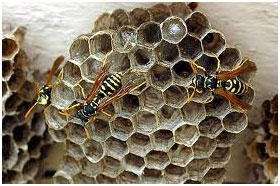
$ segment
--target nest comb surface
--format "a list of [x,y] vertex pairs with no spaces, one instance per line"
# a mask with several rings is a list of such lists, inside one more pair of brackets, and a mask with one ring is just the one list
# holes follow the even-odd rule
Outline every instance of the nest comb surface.
[[[209,74],[214,74],[217,69],[217,59],[211,55],[216,54],[221,62],[221,70],[229,70],[234,68],[243,60],[240,51],[226,43],[224,35],[220,32],[212,28],[208,19],[202,12],[194,12],[184,3],[173,3],[169,5],[158,4],[148,9],[136,8],[129,12],[120,9],[102,15],[95,21],[93,31],[87,34],[82,34],[76,38],[70,47],[70,54],[71,58],[65,65],[63,79],[52,90],[52,104],[46,108],[45,113],[51,136],[57,141],[66,143],[66,152],[60,169],[55,175],[55,183],[191,183],[195,182],[204,183],[220,183],[224,180],[225,166],[231,157],[230,148],[234,142],[236,135],[247,127],[247,116],[231,105],[229,101],[217,95],[211,103],[205,103],[211,94],[208,90],[195,95],[192,102],[187,103],[188,92],[187,88],[190,84],[194,75],[189,64],[191,59],[200,65],[206,68]],[[105,54],[113,49],[109,58],[112,64],[110,72],[124,71],[130,69],[136,70],[128,78],[140,77],[147,81],[146,85],[116,101],[105,109],[114,116],[110,118],[99,113],[96,121],[88,127],[93,140],[87,140],[83,128],[78,121],[67,119],[58,112],[76,102],[83,102],[80,85],[88,92],[99,69]],[[252,103],[254,96],[254,91],[251,87],[249,92],[241,97],[242,101]],[[253,73],[240,76],[243,81],[249,84]]]
[[28,69],[28,58],[21,46],[25,32],[25,27],[17,27],[14,31],[2,36],[2,117],[2,180],[3,183],[26,183],[33,182],[35,177],[41,176],[43,174],[41,171],[43,166],[40,162],[45,156],[49,147],[52,142],[51,138],[48,134],[44,120],[44,116],[39,108],[26,120],[24,116],[27,111],[32,105],[36,95],[35,88],[34,75],[32,70]]
[[262,106],[263,110],[263,120],[258,124],[250,124],[250,128],[253,130],[255,138],[248,144],[247,149],[247,154],[250,159],[252,163],[250,166],[250,170],[252,170],[251,181],[255,183],[278,183],[278,95],[275,95],[272,100],[265,100]]

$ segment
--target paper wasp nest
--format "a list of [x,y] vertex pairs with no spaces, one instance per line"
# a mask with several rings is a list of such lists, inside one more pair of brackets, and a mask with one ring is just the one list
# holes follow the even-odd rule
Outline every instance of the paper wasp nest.
[[[225,166],[231,157],[230,148],[234,142],[236,135],[247,127],[247,116],[232,107],[228,100],[216,95],[214,100],[208,104],[204,104],[211,94],[208,90],[196,95],[191,103],[187,103],[188,93],[187,87],[191,84],[194,75],[189,64],[191,58],[198,64],[205,67],[210,74],[215,74],[217,67],[217,60],[210,53],[214,53],[219,56],[222,70],[229,70],[234,68],[243,60],[240,51],[226,43],[224,35],[220,32],[212,28],[208,19],[202,12],[193,12],[185,3],[173,3],[170,5],[158,4],[148,9],[137,8],[129,12],[119,9],[115,10],[111,14],[105,13],[95,21],[94,28],[91,33],[81,35],[75,39],[70,48],[71,59],[64,66],[64,77],[52,91],[53,104],[45,110],[46,119],[50,129],[51,136],[57,141],[66,143],[66,151],[63,164],[55,176],[55,183],[190,183],[194,182],[205,183],[220,183],[224,180]],[[114,72],[132,69],[136,71],[128,78],[141,77],[148,82],[145,86],[115,102],[105,110],[114,116],[110,118],[100,113],[95,123],[90,125],[91,140],[87,140],[83,128],[77,120],[68,119],[58,113],[59,109],[65,109],[75,102],[83,102],[80,85],[84,88],[87,94],[93,84],[93,80],[101,66],[101,62],[107,52],[114,51],[109,57],[112,64],[110,71]],[[241,97],[242,101],[252,103],[254,96],[254,89],[250,88],[249,93]],[[250,83],[252,73],[239,76],[243,81]]]
[[264,113],[263,121],[258,125],[252,124],[253,130],[255,137],[252,141],[247,148],[247,154],[250,159],[252,163],[250,166],[252,174],[252,182],[257,183],[278,183],[278,95],[275,95],[272,100],[266,100],[262,105]]
[[26,54],[21,45],[25,32],[25,28],[19,26],[12,34],[4,35],[2,39],[2,121],[2,183],[32,183],[36,177],[41,176],[42,166],[41,162],[45,155],[52,141],[51,137],[49,135],[44,121],[44,117],[41,110],[39,109],[26,120],[24,116],[27,111],[33,103],[32,102],[36,95],[34,79],[32,72],[28,67],[28,59]]

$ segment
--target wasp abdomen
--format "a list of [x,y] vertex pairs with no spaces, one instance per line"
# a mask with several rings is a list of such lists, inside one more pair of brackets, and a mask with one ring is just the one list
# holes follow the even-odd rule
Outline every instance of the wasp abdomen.
[[236,79],[231,79],[227,80],[222,83],[223,88],[232,93],[237,95],[241,95],[247,92],[248,90],[248,86],[244,83],[239,80],[240,79],[234,78]]
[[98,94],[99,99],[101,99],[105,97],[107,97],[111,95],[122,86],[121,81],[122,75],[121,73],[117,73],[109,76],[105,79],[100,87]]

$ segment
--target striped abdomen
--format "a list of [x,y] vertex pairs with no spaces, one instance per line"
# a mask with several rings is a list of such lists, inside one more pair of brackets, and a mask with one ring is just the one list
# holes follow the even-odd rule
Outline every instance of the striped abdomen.
[[110,75],[106,78],[105,79],[100,87],[99,91],[98,92],[97,98],[102,100],[103,98],[108,97],[111,95],[122,86],[121,82],[122,74],[120,71],[119,73],[117,73]]
[[235,78],[234,79],[230,79],[222,82],[222,87],[226,90],[232,93],[237,95],[241,95],[247,92],[248,90],[248,86],[244,83],[239,80],[240,79]]

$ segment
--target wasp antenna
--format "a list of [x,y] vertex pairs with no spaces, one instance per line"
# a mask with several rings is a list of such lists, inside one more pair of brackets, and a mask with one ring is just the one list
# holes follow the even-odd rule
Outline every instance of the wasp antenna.
[[34,103],[30,109],[29,109],[25,115],[25,118],[27,118],[35,107],[38,103],[37,101],[36,103]]

